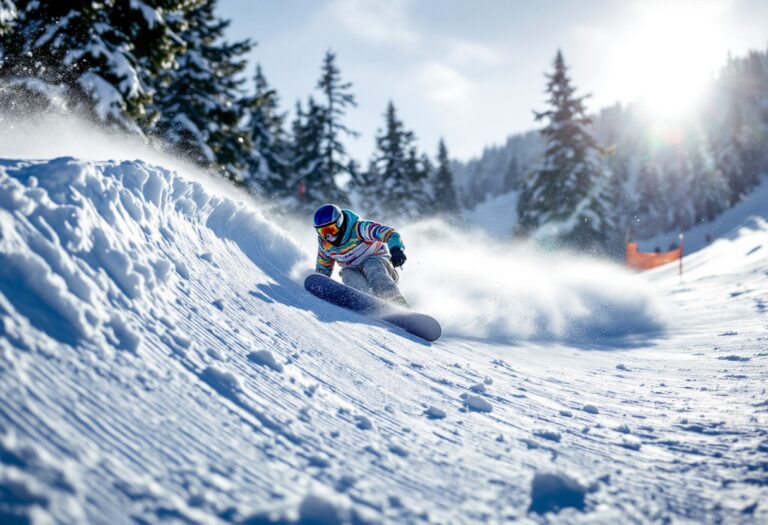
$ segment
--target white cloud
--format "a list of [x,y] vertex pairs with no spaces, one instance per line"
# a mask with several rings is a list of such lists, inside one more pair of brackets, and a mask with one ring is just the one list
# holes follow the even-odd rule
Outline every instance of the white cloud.
[[420,82],[424,90],[427,97],[435,101],[445,103],[453,103],[465,100],[472,90],[473,86],[471,82],[455,69],[439,62],[430,62],[425,67],[420,76]]
[[605,45],[609,45],[615,37],[612,33],[604,28],[593,25],[577,25],[572,28],[573,33],[577,38],[585,41],[591,44],[600,46]]
[[448,59],[453,63],[463,66],[472,66],[476,65],[485,66],[496,66],[501,64],[503,60],[501,53],[491,47],[475,42],[464,40],[455,40],[449,44]]
[[407,17],[407,10],[410,0],[395,0],[377,1],[355,0],[334,0],[329,6],[329,13],[333,20],[340,23],[352,35],[371,42],[382,43],[410,44],[418,41],[418,33],[411,27]]

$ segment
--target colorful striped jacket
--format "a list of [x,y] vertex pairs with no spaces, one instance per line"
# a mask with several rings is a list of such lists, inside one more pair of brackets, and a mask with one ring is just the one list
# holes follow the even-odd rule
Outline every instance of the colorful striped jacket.
[[397,247],[404,249],[400,236],[393,228],[366,220],[361,220],[358,215],[347,209],[343,210],[347,226],[344,231],[342,239],[339,245],[335,245],[318,236],[318,248],[316,266],[316,272],[331,276],[335,262],[344,267],[358,265],[370,257],[388,257],[388,250]]

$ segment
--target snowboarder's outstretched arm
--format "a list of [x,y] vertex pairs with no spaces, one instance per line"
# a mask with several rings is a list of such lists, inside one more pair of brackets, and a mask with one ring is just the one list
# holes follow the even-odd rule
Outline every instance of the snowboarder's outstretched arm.
[[328,257],[326,253],[320,248],[318,248],[316,263],[316,273],[320,273],[329,277],[331,276],[334,268],[335,262],[332,258]]
[[395,268],[402,267],[406,260],[404,252],[404,245],[398,232],[390,227],[370,221],[364,220],[357,223],[357,231],[359,236],[366,241],[380,241],[386,243],[389,249],[391,262]]
[[366,220],[358,221],[356,225],[358,234],[363,240],[370,241],[380,241],[386,243],[390,251],[396,248],[403,250],[404,246],[399,233],[390,227]]

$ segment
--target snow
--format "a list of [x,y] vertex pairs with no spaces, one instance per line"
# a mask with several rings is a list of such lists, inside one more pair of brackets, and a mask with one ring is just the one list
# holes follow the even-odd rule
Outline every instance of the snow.
[[504,243],[492,236],[448,230],[433,222],[401,227],[409,256],[400,282],[414,308],[435,315],[447,330],[434,345],[321,301],[303,291],[301,280],[312,268],[313,232],[270,221],[264,207],[143,145],[55,121],[45,128],[15,122],[0,141],[0,247],[0,522],[63,523],[499,523],[756,523],[768,521],[768,395],[766,219],[746,210],[714,243],[687,257],[682,282],[672,266],[636,275],[607,262]]
[[[768,178],[763,177],[762,183],[743,200],[721,214],[713,221],[697,225],[685,232],[684,243],[685,253],[691,253],[699,250],[708,245],[707,237],[714,241],[720,238],[732,238],[739,227],[746,226],[751,222],[757,220],[768,220]],[[663,252],[672,244],[677,245],[679,232],[669,232],[638,243],[642,251],[652,252],[658,246]]]
[[514,228],[517,223],[517,202],[519,196],[517,192],[511,192],[498,196],[492,197],[477,205],[473,210],[466,212],[466,222],[473,226],[484,230],[487,234],[495,236],[502,240],[510,240],[513,235]]
[[[436,316],[441,321],[445,333],[452,336],[475,337],[505,342],[523,339],[554,340],[576,342],[585,340],[646,337],[662,331],[666,323],[665,306],[642,278],[608,262],[562,253],[543,252],[531,245],[513,244],[476,231],[466,234],[435,221],[401,228],[409,258],[402,273],[401,288],[412,303]],[[458,287],[445,286],[446,282],[462,284]]]

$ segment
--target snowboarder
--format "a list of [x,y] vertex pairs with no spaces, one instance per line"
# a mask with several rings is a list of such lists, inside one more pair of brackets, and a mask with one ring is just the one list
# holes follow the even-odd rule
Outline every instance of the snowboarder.
[[400,277],[395,269],[403,266],[406,260],[404,246],[398,233],[390,227],[362,219],[349,209],[342,209],[333,204],[325,204],[317,209],[314,216],[314,226],[318,234],[318,248],[316,266],[316,272],[330,277],[336,262],[341,266],[340,275],[345,285],[403,306],[408,306],[397,285]]

